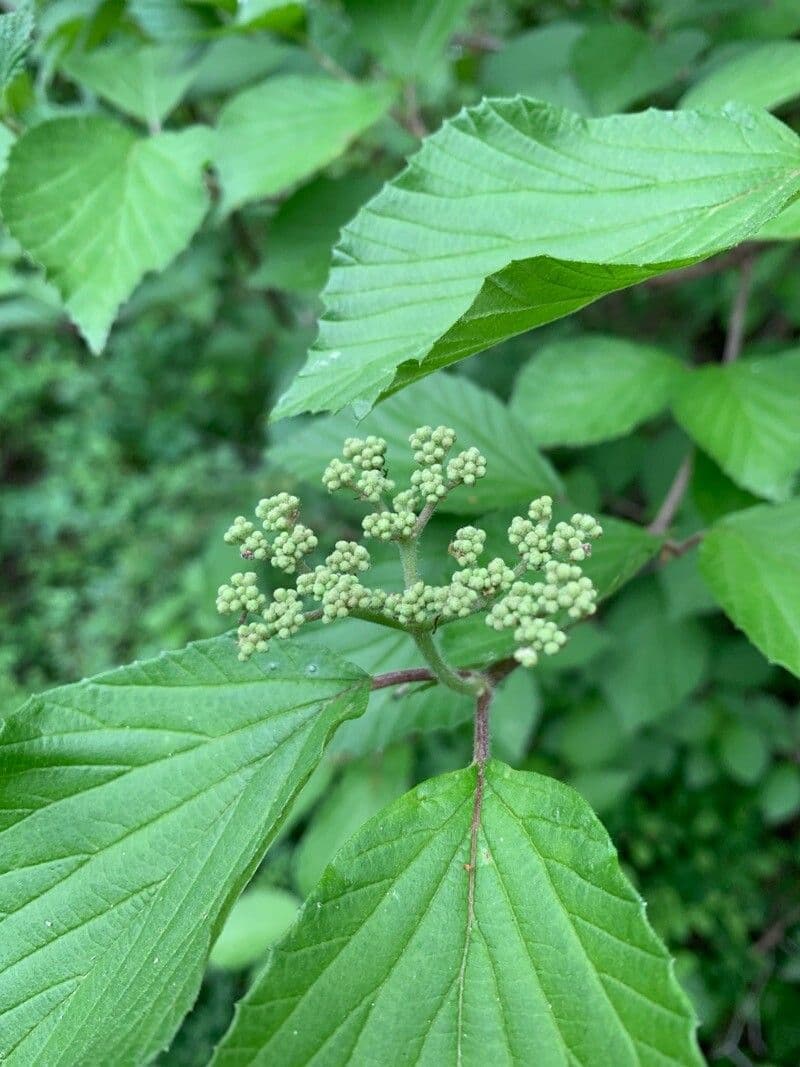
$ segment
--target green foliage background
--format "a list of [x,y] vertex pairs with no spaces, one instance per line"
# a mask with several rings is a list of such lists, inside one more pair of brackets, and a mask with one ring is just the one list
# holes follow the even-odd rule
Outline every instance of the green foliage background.
[[[211,211],[187,238],[144,258],[134,274],[160,270],[119,291],[120,312],[86,322],[71,301],[68,265],[48,263],[51,280],[23,254],[10,183],[1,196],[7,226],[0,240],[0,415],[3,431],[0,512],[0,690],[5,708],[31,693],[221,632],[213,592],[233,566],[221,533],[248,500],[303,483],[309,452],[291,442],[294,423],[267,421],[314,341],[320,294],[339,229],[400,169],[421,135],[485,94],[527,94],[595,117],[644,107],[715,106],[730,99],[771,109],[800,131],[800,10],[795,0],[669,0],[458,4],[420,41],[387,3],[380,29],[364,2],[229,3],[56,3],[38,7],[36,36],[27,61],[6,50],[4,116],[8,138],[51,118],[90,114],[157,133],[215,124],[221,144],[208,151],[213,167],[196,194]],[[687,454],[693,456],[688,487],[660,557],[628,555],[638,573],[521,696],[497,709],[495,748],[517,768],[544,772],[574,784],[602,816],[699,1012],[704,1050],[724,1063],[792,1066],[800,1062],[800,760],[797,472],[800,468],[799,261],[791,210],[747,248],[753,283],[744,319],[745,357],[721,380],[718,364],[741,283],[741,255],[677,284],[654,279],[441,372],[480,386],[512,409],[516,434],[542,445],[576,506],[645,525],[653,520]],[[366,819],[418,781],[469,762],[470,728],[456,708],[441,729],[385,738],[375,755],[350,723],[254,879],[269,913],[277,892],[306,896],[326,862]],[[793,636],[778,648],[769,636],[752,644],[721,611],[707,584],[714,569],[748,568],[757,591],[777,582],[768,560],[776,536],[753,511],[757,553],[726,541],[727,561],[673,547],[719,518],[766,500],[787,508],[778,583],[794,606]],[[280,930],[251,921],[248,951],[210,969],[197,1004],[159,1064],[204,1065],[245,985],[246,972]],[[310,518],[334,539],[352,530],[352,516],[304,485]],[[731,607],[735,589],[717,596],[750,634],[767,630],[774,601]],[[436,379],[428,378],[408,402],[413,411],[435,401]],[[325,76],[316,123],[307,87],[292,80]],[[353,419],[301,431],[317,441]],[[512,436],[498,447],[511,461],[522,446]],[[42,180],[35,157],[20,184]],[[402,392],[370,417],[404,402]]]

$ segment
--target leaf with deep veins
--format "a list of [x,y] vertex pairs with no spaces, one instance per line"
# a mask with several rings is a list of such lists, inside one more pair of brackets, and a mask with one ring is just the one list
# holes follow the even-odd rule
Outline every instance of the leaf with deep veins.
[[646,921],[643,903],[621,871],[608,836],[584,800],[565,784],[489,761],[483,775],[474,767],[424,783],[366,824],[337,854],[285,941],[275,948],[213,1059],[213,1067],[301,1067],[363,1064],[483,1066],[529,1064],[545,1067],[701,1067],[691,1009],[674,976],[668,954]]
[[326,290],[319,338],[305,367],[274,410],[277,418],[305,411],[336,410],[351,402],[361,415],[380,397],[446,364],[483,350],[507,337],[572,312],[607,293],[639,282],[685,261],[702,258],[750,236],[800,191],[800,141],[790,129],[765,113],[731,107],[719,114],[657,111],[589,120],[533,100],[488,100],[462,112],[425,141],[406,169],[361,210],[342,234]]
[[726,613],[771,663],[777,663],[800,678],[800,497],[783,504],[754,507],[731,514],[716,523],[703,541],[700,552],[701,571],[712,592]]
[[143,139],[126,126],[102,115],[78,115],[58,118],[30,127],[11,149],[0,195],[0,209],[7,227],[29,255],[42,266],[61,295],[67,311],[95,353],[102,351],[118,308],[148,272],[163,270],[186,246],[204,218],[209,202],[202,166],[209,155],[209,131],[200,125]]
[[370,680],[355,666],[305,648],[238,663],[233,641],[221,637],[33,698],[5,722],[0,736],[0,1060],[9,1067],[139,1067],[167,1043],[197,993],[213,934],[263,854],[293,798],[317,764],[335,727],[365,709]]

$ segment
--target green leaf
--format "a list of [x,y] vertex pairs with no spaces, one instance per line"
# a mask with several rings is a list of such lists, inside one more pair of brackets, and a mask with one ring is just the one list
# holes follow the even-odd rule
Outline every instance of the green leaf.
[[735,721],[727,724],[720,736],[720,757],[725,767],[735,780],[746,785],[753,785],[763,776],[769,764],[769,750],[763,733],[756,727],[748,723]]
[[177,105],[193,80],[197,68],[196,53],[169,45],[141,46],[128,41],[103,47],[90,52],[70,52],[61,62],[61,67],[72,79],[83,85],[127,114],[139,119],[152,128],[158,128],[162,120]]
[[800,95],[800,41],[780,40],[756,45],[734,55],[726,61],[714,66],[710,73],[689,89],[681,101],[681,107],[716,109],[731,100],[754,107],[775,108]]
[[175,43],[206,41],[209,36],[219,31],[221,25],[217,14],[208,5],[167,2],[163,0],[127,0],[124,14],[137,23],[147,36],[157,41]]
[[390,1048],[393,1064],[426,1065],[535,1064],[548,1067],[570,1063],[591,1067],[632,1067],[661,1063],[700,1067],[691,1009],[674,976],[666,951],[649,926],[641,899],[620,870],[611,841],[584,800],[564,784],[491,761],[479,786],[475,767],[426,782],[368,823],[336,856],[286,940],[274,950],[213,1059],[214,1067],[255,1067],[280,1061],[281,1065],[383,1063]]
[[466,12],[471,0],[382,0],[378,5],[372,0],[344,0],[344,8],[352,23],[355,35],[364,47],[377,55],[386,70],[408,81],[426,77],[444,50],[449,38]]
[[350,142],[380,118],[391,105],[394,89],[386,84],[362,85],[320,77],[288,75],[273,78],[234,97],[223,107],[219,117],[215,148],[215,158],[223,190],[223,207],[230,211],[244,203],[280,193],[325,166],[343,153]]
[[244,26],[269,29],[275,32],[288,32],[296,30],[297,25],[304,18],[306,10],[306,0],[243,0],[237,6],[235,24]]
[[603,534],[592,546],[592,555],[582,566],[584,571],[593,580],[601,599],[606,599],[634,577],[658,553],[663,540],[651,534],[644,528],[622,520],[601,515]]
[[540,719],[542,709],[539,691],[534,674],[528,670],[518,668],[503,682],[497,691],[492,704],[492,751],[497,758],[511,764],[519,763],[525,756]]
[[711,524],[730,512],[739,511],[756,505],[761,502],[756,496],[736,485],[707,454],[699,450],[694,459],[691,482],[691,497],[701,519],[707,524]]
[[633,733],[644,725],[658,720],[686,699],[704,680],[708,663],[708,651],[705,631],[694,619],[671,621],[666,614],[662,599],[653,583],[643,582],[634,587],[622,598],[615,601],[606,618],[607,629],[615,638],[615,643],[595,666],[594,671],[603,694],[626,732]]
[[302,371],[278,404],[273,417],[338,408],[353,402],[360,415],[384,393],[518,333],[571,312],[605,294],[662,272],[679,261],[703,258],[752,234],[800,191],[800,143],[794,133],[767,114],[731,108],[720,114],[655,112],[588,120],[532,100],[487,100],[448,121],[426,141],[406,169],[365,206],[343,232],[326,290],[319,338]]
[[319,177],[293,194],[281,205],[271,221],[264,261],[250,277],[250,286],[276,288],[299,293],[317,293],[324,285],[329,272],[331,250],[338,238],[341,228],[380,187],[380,181],[371,174],[355,174],[339,178]]
[[380,758],[368,757],[347,766],[341,778],[333,789],[327,793],[323,805],[319,807],[304,834],[294,856],[294,873],[296,885],[304,898],[315,886],[329,862],[345,842],[368,820],[406,791],[410,784],[411,752],[408,747],[397,747],[389,750]]
[[199,100],[210,95],[223,95],[239,90],[245,86],[262,81],[287,61],[293,54],[292,48],[271,34],[264,32],[253,32],[246,35],[231,35],[215,39],[206,47],[198,62],[194,79],[188,91],[189,98]]
[[626,110],[632,104],[672,83],[703,47],[705,35],[692,30],[680,31],[657,40],[626,22],[602,23],[592,26],[574,22],[556,21],[515,37],[498,52],[486,58],[480,80],[488,93],[509,96],[520,93],[588,115]]
[[284,936],[294,921],[301,902],[298,898],[285,890],[272,887],[257,887],[247,891],[237,900],[227,918],[220,933],[211,950],[209,961],[210,966],[228,970],[240,970],[250,966],[263,957],[269,947]]
[[774,218],[768,221],[760,230],[756,236],[757,240],[794,240],[800,238],[800,199],[794,201],[791,205]]
[[800,808],[800,768],[789,762],[772,768],[763,782],[759,791],[758,802],[766,820],[770,823],[779,823],[795,815]]
[[486,56],[481,71],[481,84],[487,95],[508,96],[519,94],[540,99],[554,105],[569,108],[581,114],[591,114],[592,107],[575,78],[572,68],[572,51],[575,44],[585,32],[585,27],[580,23],[565,21],[555,21],[514,37],[497,52]]
[[675,416],[686,431],[720,466],[737,485],[762,497],[783,501],[790,495],[800,463],[800,348],[776,355],[757,359],[743,359],[729,365],[701,367],[686,375],[680,385],[673,405]]
[[23,67],[30,44],[34,26],[34,8],[32,0],[24,0],[15,9],[0,16],[0,92],[4,91]]
[[727,516],[714,526],[703,541],[700,552],[702,573],[722,608],[771,663],[776,663],[800,677],[800,498],[783,505],[756,507]]
[[201,169],[208,154],[208,130],[198,127],[141,139],[129,129],[101,115],[58,118],[29,128],[12,147],[0,195],[0,208],[8,228],[34,260],[41,264],[60,293],[68,311],[94,352],[101,351],[118,308],[148,271],[164,269],[186,245],[202,221],[209,203]]
[[688,552],[669,561],[658,570],[658,578],[665,600],[667,617],[672,621],[678,621],[692,616],[701,615],[716,611],[717,604],[699,570],[699,558],[697,552]]
[[213,935],[240,888],[247,882],[293,798],[316,765],[334,728],[366,706],[369,681],[358,668],[323,654],[294,649],[239,664],[231,639],[219,638],[35,697],[5,722],[0,741],[0,987],[0,1058],[11,1067],[61,1063],[141,1065],[167,1042],[196,995]]
[[398,486],[407,485],[414,467],[413,456],[408,441],[409,434],[419,425],[449,425],[456,431],[458,438],[455,450],[476,445],[487,458],[487,475],[473,486],[460,488],[450,493],[438,507],[441,512],[472,515],[508,505],[526,503],[543,492],[559,494],[561,487],[557,474],[536,449],[533,437],[522,421],[495,396],[461,375],[440,375],[434,388],[429,382],[418,383],[386,401],[358,423],[350,411],[313,421],[271,450],[272,461],[309,484],[319,484],[323,470],[333,457],[341,453],[343,441],[347,436],[375,434],[388,440],[388,470]]
[[558,754],[574,768],[580,769],[595,768],[611,762],[623,751],[627,741],[617,718],[609,708],[600,703],[574,705],[563,720],[556,724],[561,729],[556,732],[557,743],[555,747]]
[[511,407],[541,446],[592,444],[627,434],[636,426],[657,414],[667,406],[682,372],[681,364],[658,348],[616,337],[597,334],[578,336],[557,341],[543,347],[525,366],[516,381]]
[[574,44],[571,57],[575,80],[591,103],[594,114],[608,114],[626,110],[632,105],[672,84],[690,65],[705,45],[705,34],[692,30],[684,30],[655,39],[625,21],[591,26]]

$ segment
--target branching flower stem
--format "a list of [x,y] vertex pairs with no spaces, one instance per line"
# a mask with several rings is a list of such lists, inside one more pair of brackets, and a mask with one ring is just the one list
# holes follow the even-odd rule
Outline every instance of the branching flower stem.
[[488,682],[484,675],[470,672],[460,673],[448,665],[441,655],[432,634],[428,631],[422,630],[412,630],[411,635],[436,678],[443,685],[462,694],[475,696],[488,688]]
[[[409,632],[437,680],[447,687],[465,695],[473,695],[483,690],[487,686],[486,679],[479,675],[471,674],[463,675],[448,665],[440,653],[430,629],[422,627],[413,627]],[[420,579],[417,557],[417,536],[416,532],[412,537],[397,541],[403,572],[404,582],[407,589],[412,587]],[[426,523],[433,511],[433,505],[428,505],[420,515],[420,523],[424,517]]]

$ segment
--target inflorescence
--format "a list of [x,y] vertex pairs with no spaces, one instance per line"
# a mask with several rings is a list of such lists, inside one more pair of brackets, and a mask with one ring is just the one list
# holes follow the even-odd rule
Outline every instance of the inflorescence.
[[[223,537],[227,543],[237,545],[244,560],[264,561],[288,575],[296,575],[294,587],[276,589],[269,600],[259,589],[256,572],[237,572],[218,591],[217,608],[220,613],[238,615],[239,659],[244,660],[267,649],[272,638],[290,638],[307,621],[319,619],[326,624],[350,615],[420,633],[485,610],[487,624],[496,630],[513,629],[516,660],[527,668],[535,665],[541,654],[552,655],[566,643],[565,625],[596,612],[596,591],[590,579],[580,567],[591,553],[591,542],[603,533],[594,517],[579,513],[552,526],[552,499],[545,495],[531,502],[526,517],[514,516],[506,534],[517,558],[511,563],[498,556],[482,563],[487,541],[486,531],[470,524],[457,530],[448,549],[457,567],[446,585],[431,585],[414,576],[400,593],[365,586],[360,577],[371,568],[370,552],[363,544],[339,539],[322,564],[310,566],[307,559],[319,545],[315,532],[299,522],[300,500],[284,492],[260,501],[254,512],[262,527],[239,515]],[[450,456],[457,437],[451,428],[421,426],[409,438],[415,466],[408,487],[398,493],[386,470],[387,441],[375,436],[346,439],[341,456],[330,461],[321,479],[328,492],[346,491],[375,508],[361,521],[365,538],[396,542],[407,557],[439,502],[461,485],[471,486],[486,474],[486,459],[475,446]],[[318,607],[306,611],[305,600],[315,601]]]

